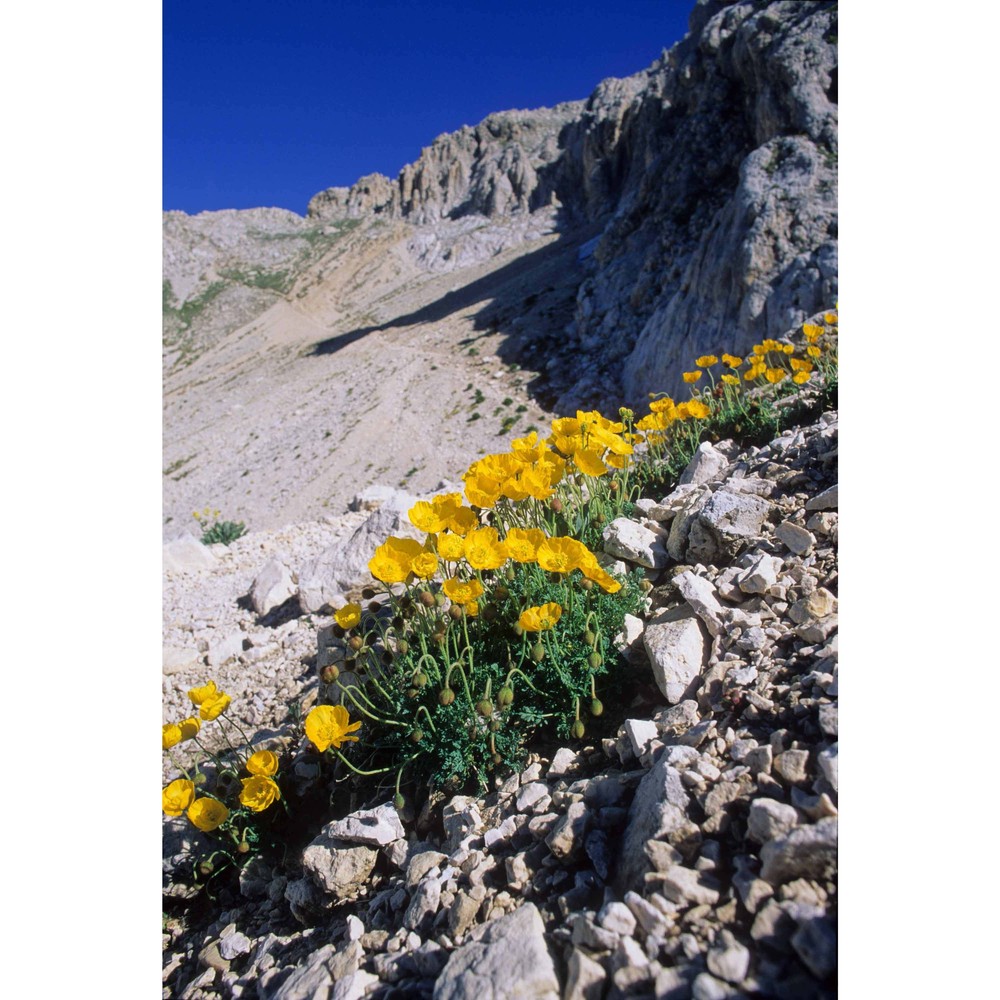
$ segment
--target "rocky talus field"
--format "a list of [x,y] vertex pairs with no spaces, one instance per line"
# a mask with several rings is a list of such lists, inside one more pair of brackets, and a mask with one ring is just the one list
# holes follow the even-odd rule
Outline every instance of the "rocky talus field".
[[[333,697],[329,671],[355,655],[333,613],[353,601],[375,619],[369,560],[389,536],[425,540],[408,515],[418,501],[463,491],[469,464],[582,409],[647,414],[651,392],[719,400],[724,390],[684,384],[698,355],[745,354],[767,337],[804,356],[803,324],[820,323],[837,300],[837,3],[696,0],[687,37],[632,77],[603,80],[589,97],[550,108],[501,112],[435,140],[394,179],[375,174],[316,194],[304,216],[281,209],[164,214],[163,426],[163,723],[196,713],[188,692],[212,681],[231,697],[226,727],[207,721],[198,738],[208,750],[225,754],[224,730],[279,756],[284,806],[303,810],[298,839],[246,857],[238,871],[183,814],[163,817],[163,997],[172,999],[355,1000],[374,998],[593,1000],[835,997],[838,986],[838,417],[835,385],[781,386],[804,403],[751,444],[743,426],[707,436],[664,488],[649,485],[626,513],[602,522],[594,552],[604,571],[642,581],[641,605],[615,637],[607,665],[623,693],[577,738],[533,737],[517,767],[491,767],[485,786],[408,787],[401,802],[392,782],[345,780],[331,793],[302,720]],[[231,544],[203,544],[192,513],[210,508],[247,527]],[[163,753],[165,787],[199,759],[192,739]]]

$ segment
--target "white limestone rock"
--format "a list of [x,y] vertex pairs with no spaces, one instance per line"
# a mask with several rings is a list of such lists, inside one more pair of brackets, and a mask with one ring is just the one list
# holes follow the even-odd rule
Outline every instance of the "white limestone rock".
[[698,618],[683,608],[683,617],[674,610],[650,619],[643,633],[643,643],[648,656],[655,681],[668,703],[677,704],[692,681],[701,671],[705,662],[708,645]]

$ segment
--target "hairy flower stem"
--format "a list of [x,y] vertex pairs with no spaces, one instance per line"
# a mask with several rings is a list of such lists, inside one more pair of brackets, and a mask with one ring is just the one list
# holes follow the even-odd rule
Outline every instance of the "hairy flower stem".
[[419,705],[415,715],[418,716],[422,711],[425,716],[432,732],[437,733],[437,730],[430,713],[425,705]]
[[367,701],[369,705],[374,707],[374,703],[370,702],[361,690],[353,685],[341,685],[338,678],[337,685],[351,701],[355,708],[362,714],[374,721],[393,726],[404,726],[404,723],[394,720],[384,719],[365,708],[355,697],[355,692]]
[[391,772],[393,770],[392,766],[380,769],[368,771],[357,768],[338,750],[331,747],[338,758],[344,764],[354,773],[361,776],[375,776]]

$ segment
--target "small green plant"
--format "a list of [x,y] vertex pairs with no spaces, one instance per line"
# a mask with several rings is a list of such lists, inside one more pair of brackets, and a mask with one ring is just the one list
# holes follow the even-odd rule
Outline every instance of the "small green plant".
[[220,543],[228,546],[247,532],[244,522],[219,521],[220,511],[207,508],[203,511],[195,511],[193,516],[202,529],[201,543],[205,545]]

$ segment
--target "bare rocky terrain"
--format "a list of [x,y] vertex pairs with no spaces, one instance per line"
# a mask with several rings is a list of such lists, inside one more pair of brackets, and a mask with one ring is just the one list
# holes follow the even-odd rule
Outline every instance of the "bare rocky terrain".
[[[764,336],[783,337],[836,300],[836,3],[698,0],[685,40],[633,77],[603,81],[589,98],[548,109],[503,112],[434,141],[394,179],[375,175],[315,195],[305,216],[279,209],[164,215],[163,721],[187,714],[187,690],[213,677],[233,698],[233,715],[259,745],[277,749],[309,772],[297,716],[317,699],[332,605],[359,594],[371,550],[389,534],[404,532],[412,499],[453,484],[472,460],[578,406],[641,406],[653,388],[677,392],[681,373],[699,353],[744,350]],[[255,997],[268,1000],[475,996],[489,983],[496,997],[597,998],[834,997],[837,986],[837,413],[830,411],[758,448],[706,444],[673,495],[645,498],[631,521],[647,547],[628,551],[611,531],[605,556],[644,568],[653,587],[647,609],[622,636],[620,668],[635,682],[636,698],[614,737],[541,750],[483,796],[434,797],[419,814],[397,816],[387,797],[352,804],[352,816],[333,816],[307,849],[276,865],[256,861],[210,907],[196,891],[187,853],[208,844],[185,820],[164,820],[164,998]],[[208,505],[249,528],[232,546],[201,546],[192,513]],[[676,648],[697,645],[698,671]],[[178,773],[165,756],[164,781]]]

